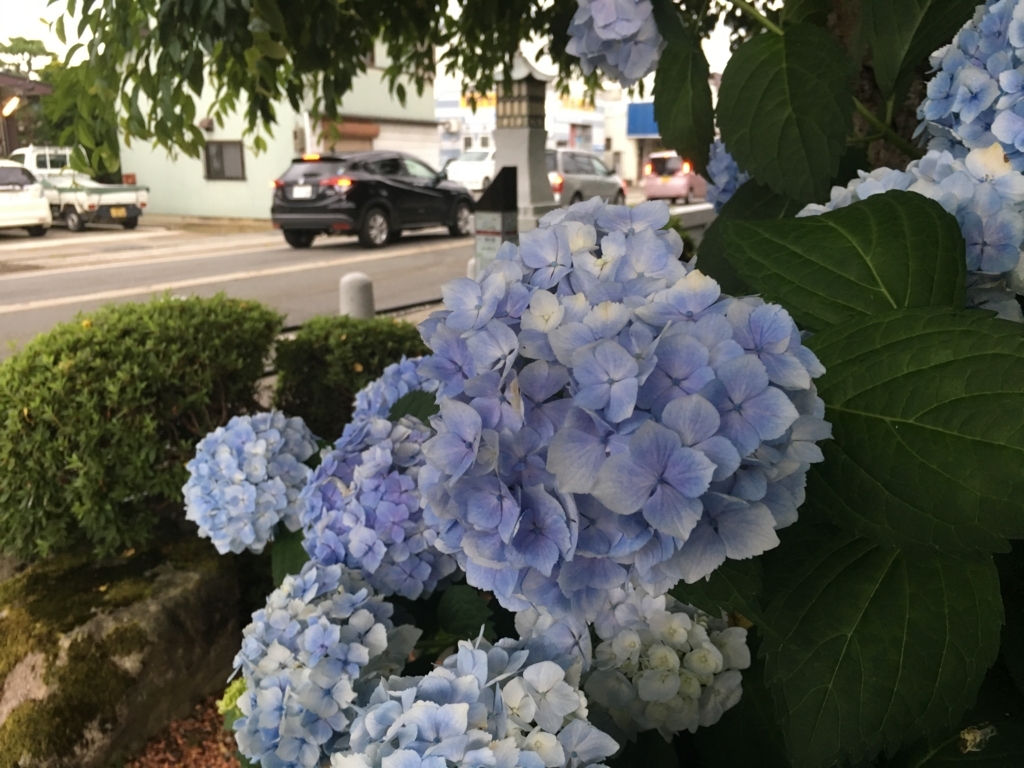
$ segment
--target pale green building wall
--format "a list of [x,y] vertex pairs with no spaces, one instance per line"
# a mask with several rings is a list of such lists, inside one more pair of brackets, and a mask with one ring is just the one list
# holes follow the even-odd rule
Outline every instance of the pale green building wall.
[[[205,136],[212,141],[243,141],[245,180],[206,180],[203,159],[191,158],[179,153],[173,158],[164,150],[136,140],[128,147],[122,140],[121,157],[123,172],[136,174],[138,183],[150,187],[148,213],[171,215],[269,219],[272,196],[271,183],[286,170],[297,149],[301,152],[301,134],[297,139],[295,132],[302,129],[302,118],[286,103],[277,108],[278,122],[271,136],[265,136],[267,149],[257,155],[252,149],[252,141],[243,137],[245,118],[240,112],[227,116],[223,127],[216,126]],[[437,132],[434,126],[434,102],[432,86],[427,86],[422,95],[418,95],[413,84],[406,81],[407,101],[404,107],[389,94],[380,68],[372,68],[354,81],[352,91],[343,98],[340,111],[342,115],[371,119],[381,123],[381,136],[374,144],[375,149],[411,150],[432,165],[437,163]],[[375,61],[386,61],[383,49],[379,44]],[[198,105],[197,114],[205,114],[209,101]]]

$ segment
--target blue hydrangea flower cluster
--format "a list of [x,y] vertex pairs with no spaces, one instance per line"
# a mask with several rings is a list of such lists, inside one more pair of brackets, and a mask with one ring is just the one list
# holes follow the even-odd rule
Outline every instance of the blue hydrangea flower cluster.
[[738,165],[726,149],[724,143],[716,139],[711,146],[709,161],[707,167],[707,171],[710,182],[707,187],[706,200],[714,205],[716,213],[720,212],[725,203],[731,198],[738,188],[751,178],[748,174],[740,170]]
[[421,365],[420,374],[439,380],[439,414],[431,420],[438,433],[422,446],[428,463],[419,473],[420,486],[440,533],[435,546],[456,556],[471,585],[493,592],[504,607],[516,611],[542,605],[556,620],[570,613],[580,622],[592,621],[607,604],[608,593],[634,579],[660,594],[679,581],[705,578],[727,558],[751,558],[778,544],[776,529],[795,521],[809,463],[823,459],[814,442],[830,435],[812,380],[824,371],[785,310],[756,298],[724,298],[716,282],[678,260],[683,248],[677,233],[663,229],[670,215],[663,201],[631,207],[607,206],[597,198],[547,215],[539,229],[522,235],[520,247],[507,243],[477,281],[462,278],[445,286],[445,308],[421,324],[421,333],[435,354]]
[[336,449],[326,453],[302,493],[304,546],[311,558],[326,565],[339,563],[360,571],[374,589],[383,596],[398,594],[411,599],[430,596],[440,581],[456,569],[455,559],[433,548],[437,533],[424,520],[417,478],[424,461],[421,446],[432,432],[415,417],[405,417],[396,422],[377,417],[361,417],[350,423]]
[[1024,171],[1024,3],[1019,0],[988,0],[956,35],[951,43],[932,54],[931,63],[935,74],[927,84],[927,97],[920,105],[918,115],[923,122],[918,131],[927,131],[939,141],[932,148],[948,149],[951,141],[971,149],[988,147],[998,140],[1015,171]]
[[403,397],[413,391],[435,392],[438,385],[435,381],[421,377],[416,371],[423,358],[407,358],[403,356],[399,362],[388,366],[384,369],[381,377],[365,387],[356,394],[355,407],[352,418],[353,422],[370,417],[389,418],[392,407]]
[[253,621],[244,630],[242,647],[235,659],[235,670],[243,673],[247,689],[237,703],[244,716],[233,724],[241,754],[267,768],[313,768],[335,749],[356,713],[353,706],[362,691],[368,696],[379,678],[399,672],[421,632],[410,626],[394,627],[390,619],[393,607],[374,594],[356,574],[338,565],[328,566],[308,562],[298,575],[289,576],[269,597],[265,608],[253,613]]
[[579,57],[584,73],[589,75],[596,70],[625,87],[630,87],[656,69],[658,61],[665,44],[656,25],[651,0],[577,0],[579,6],[569,26],[570,40],[566,49],[569,54]]
[[655,597],[642,588],[630,586],[612,591],[612,610],[599,616],[594,628],[602,641],[596,649],[595,667],[583,686],[592,703],[591,720],[617,737],[620,732],[632,740],[638,732],[657,729],[667,741],[680,732],[713,725],[742,698],[741,670],[749,668],[751,659],[746,630],[684,605],[667,595]]
[[883,167],[869,173],[863,172],[846,187],[833,187],[829,204],[806,206],[797,216],[809,216],[841,208],[874,195],[895,189],[916,192],[935,200],[957,218],[967,245],[966,256],[968,275],[967,306],[994,310],[1007,319],[1022,321],[1021,307],[1015,299],[1014,288],[1024,294],[1024,175],[1011,168],[998,143],[984,148],[969,150],[960,160],[948,151],[930,150],[923,159],[912,161],[904,172]]
[[516,641],[507,638],[492,646],[485,641],[460,642],[458,651],[424,678],[393,678],[380,684],[351,727],[350,750],[332,756],[331,768],[537,768],[582,768],[595,765],[618,750],[618,742],[588,722],[587,698],[579,689],[581,667],[578,659],[560,654],[545,640]]
[[191,476],[183,488],[187,519],[198,524],[200,537],[210,539],[220,554],[239,553],[246,549],[259,554],[273,537],[275,526],[281,521],[291,532],[300,529],[300,507],[299,496],[312,470],[304,464],[317,450],[316,439],[300,417],[289,418],[275,411],[251,416],[236,416],[197,443],[196,456],[186,465]]

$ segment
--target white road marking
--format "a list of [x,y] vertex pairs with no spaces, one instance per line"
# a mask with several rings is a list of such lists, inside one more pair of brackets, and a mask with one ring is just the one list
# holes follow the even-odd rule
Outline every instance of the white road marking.
[[216,283],[240,281],[257,278],[288,274],[373,261],[380,261],[453,248],[451,241],[424,246],[413,247],[382,253],[367,253],[362,255],[324,259],[312,262],[228,273],[120,289],[31,301],[8,305],[0,305],[0,314],[8,314],[97,301],[103,301],[143,294],[155,294]]

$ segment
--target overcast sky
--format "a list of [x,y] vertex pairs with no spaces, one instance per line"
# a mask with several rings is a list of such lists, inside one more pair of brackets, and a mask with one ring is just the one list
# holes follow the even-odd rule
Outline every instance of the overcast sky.
[[[0,41],[5,43],[12,37],[22,37],[42,40],[48,49],[61,55],[66,51],[66,46],[61,44],[51,29],[51,24],[66,6],[64,0],[59,0],[52,6],[48,6],[47,0],[0,0]],[[722,72],[729,57],[729,49],[728,44],[729,30],[720,24],[709,39],[704,41],[703,46],[712,72]],[[67,27],[68,44],[74,43],[72,24]]]

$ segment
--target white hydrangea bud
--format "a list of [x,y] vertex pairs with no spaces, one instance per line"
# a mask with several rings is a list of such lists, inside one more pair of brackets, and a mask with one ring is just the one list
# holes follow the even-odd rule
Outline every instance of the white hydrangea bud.
[[634,680],[639,696],[643,701],[652,702],[663,702],[668,701],[675,697],[679,689],[680,681],[678,673],[674,670],[662,669],[649,669],[640,673]]
[[680,663],[679,656],[675,650],[665,645],[657,644],[652,646],[648,649],[647,656],[648,664],[651,669],[662,670],[669,670],[674,671],[679,669]]
[[730,627],[720,632],[712,632],[711,641],[719,650],[723,657],[723,669],[748,669],[751,662],[750,651],[747,645],[747,630],[740,627]]
[[679,694],[681,697],[695,700],[699,698],[701,694],[701,682],[696,675],[686,669],[680,669],[679,674],[680,679]]
[[635,630],[627,629],[618,633],[612,642],[612,648],[617,658],[621,661],[629,661],[634,664],[637,664],[642,647],[640,636]]
[[721,652],[710,642],[693,649],[684,657],[683,663],[686,669],[694,673],[703,685],[709,685],[715,674],[722,671],[723,660]]
[[688,632],[692,624],[690,617],[684,613],[671,613],[667,611],[660,611],[651,617],[650,624],[651,631],[656,638],[663,643],[678,650],[688,650]]

